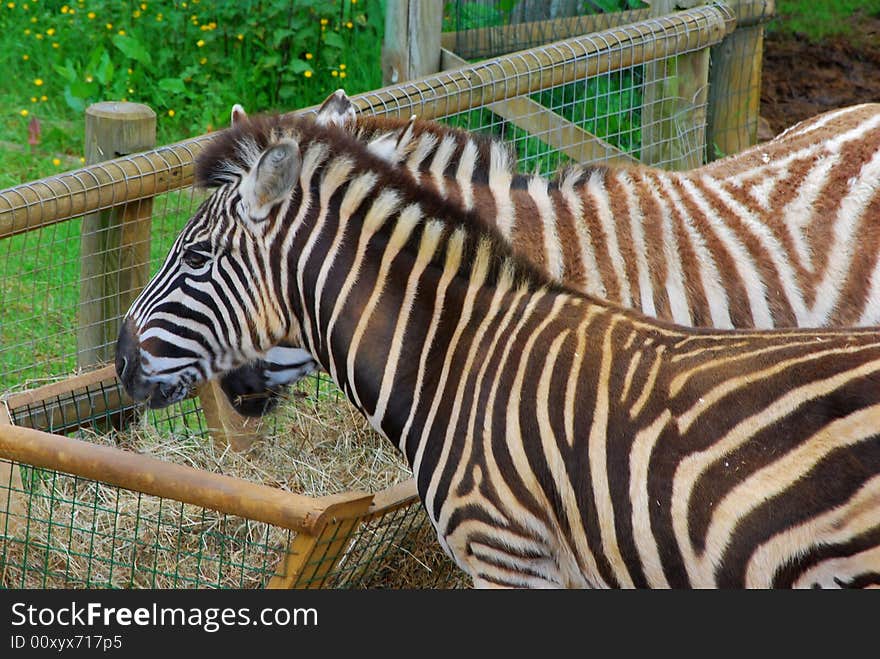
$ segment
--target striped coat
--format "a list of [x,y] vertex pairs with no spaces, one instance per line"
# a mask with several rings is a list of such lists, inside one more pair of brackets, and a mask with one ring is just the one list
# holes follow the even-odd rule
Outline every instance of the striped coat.
[[[339,91],[329,97],[317,115],[318,123],[338,125],[352,132],[373,151],[413,175],[420,184],[498,227],[517,253],[568,286],[678,324],[724,328],[751,328],[873,325],[880,323],[880,104],[866,104],[829,112],[798,124],[771,141],[690,172],[672,172],[639,166],[571,168],[555,179],[517,174],[508,145],[433,122],[357,117],[348,98]],[[303,352],[281,347],[268,354],[267,359],[221,377],[222,385],[239,409],[254,415],[264,412],[275,391],[313,369],[314,365]]]
[[156,407],[170,404],[226,366],[251,359],[298,327],[305,346],[376,429],[402,449],[412,467],[422,500],[443,545],[480,587],[638,586],[669,587],[863,586],[880,584],[880,338],[876,329],[726,332],[675,327],[563,287],[518,257],[497,230],[426,190],[342,133],[299,120],[258,117],[215,141],[198,161],[197,176],[218,189],[184,228],[159,273],[132,305],[121,328],[116,367],[129,394]]

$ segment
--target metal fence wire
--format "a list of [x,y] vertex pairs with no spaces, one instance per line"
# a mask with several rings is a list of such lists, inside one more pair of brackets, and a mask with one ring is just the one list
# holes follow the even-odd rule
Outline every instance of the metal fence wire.
[[[445,587],[466,585],[452,563],[442,553],[398,454],[360,423],[324,374],[302,383],[279,412],[255,428],[262,440],[241,457],[209,441],[216,428],[197,397],[158,412],[140,409],[125,399],[110,368],[89,370],[112,358],[113,335],[84,345],[84,324],[116,328],[129,300],[158,268],[171,243],[205,195],[191,187],[193,159],[213,137],[206,135],[0,191],[0,558],[0,587]],[[600,16],[518,15],[511,11],[497,25],[463,24],[466,4],[500,7],[501,3],[455,3],[444,38],[446,71],[353,97],[360,113],[408,117],[412,114],[499,136],[514,145],[521,170],[551,173],[567,162],[640,162],[667,167],[692,167],[707,160],[712,112],[705,76],[710,50],[721,47],[749,21],[758,32],[768,2],[697,7],[661,17],[643,16],[644,9]],[[10,437],[29,427],[31,434],[14,437],[27,443],[86,440],[91,447],[116,454],[150,453],[199,473],[240,470],[238,480],[285,493],[306,492],[316,503],[343,496],[342,508],[306,533],[279,522],[175,495],[173,489],[152,491],[121,478],[115,483],[106,464],[25,458]],[[747,114],[724,120],[747,136]],[[112,209],[117,219],[98,224],[84,219]],[[366,490],[376,494],[370,501],[349,494]],[[356,454],[364,469],[349,468]],[[561,21],[588,21],[563,29]],[[259,462],[274,450],[274,461]]]

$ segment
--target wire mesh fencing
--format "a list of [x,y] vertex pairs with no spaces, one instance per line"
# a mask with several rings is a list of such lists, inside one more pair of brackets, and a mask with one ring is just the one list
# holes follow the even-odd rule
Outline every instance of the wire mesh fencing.
[[[279,413],[260,422],[255,432],[264,439],[240,460],[241,480],[321,497],[364,489],[377,495],[327,519],[326,525],[309,533],[169,495],[152,493],[62,464],[33,462],[0,451],[0,584],[9,587],[439,587],[464,585],[454,565],[443,555],[411,485],[399,490],[409,473],[401,458],[367,428],[341,433],[353,413],[325,374],[299,384]],[[0,444],[6,428],[31,428],[59,438],[78,438],[123,454],[166,448],[161,460],[176,460],[198,471],[228,471],[229,452],[207,440],[217,426],[197,397],[159,411],[144,410],[126,401],[111,370],[88,371],[97,362],[112,360],[113,335],[82,332],[85,326],[117,327],[129,301],[158,269],[173,240],[205,195],[192,186],[193,159],[213,137],[207,136],[94,165],[0,192],[0,304],[5,309],[0,334]],[[459,44],[445,55],[449,70],[352,98],[360,113],[408,117],[413,114],[497,136],[514,145],[521,170],[549,174],[569,162],[650,162],[661,166],[684,167],[702,162],[707,150],[705,127],[711,114],[705,89],[709,52],[731,34],[737,19],[732,9],[719,4],[626,24],[611,18],[605,29],[473,63],[466,60],[490,52]],[[126,206],[86,237],[83,217]],[[254,456],[271,449],[288,456],[262,466]],[[483,43],[491,50],[498,39],[483,35]],[[84,289],[102,293],[83,297]]]

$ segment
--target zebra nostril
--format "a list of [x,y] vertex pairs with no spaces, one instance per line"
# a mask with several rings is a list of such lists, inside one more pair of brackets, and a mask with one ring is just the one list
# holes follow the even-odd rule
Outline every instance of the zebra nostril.
[[131,323],[127,321],[122,324],[117,342],[115,362],[117,376],[123,384],[129,383],[133,377],[132,371],[136,369],[137,362],[135,358],[137,347],[137,341],[132,330]]

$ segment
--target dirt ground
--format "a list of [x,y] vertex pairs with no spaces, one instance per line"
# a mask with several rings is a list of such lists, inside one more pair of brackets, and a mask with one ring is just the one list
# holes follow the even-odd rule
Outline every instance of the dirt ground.
[[766,122],[762,132],[770,131],[770,137],[801,120],[832,109],[865,102],[880,102],[880,18],[857,15],[850,19],[852,34],[845,38],[832,38],[820,44],[811,43],[801,35],[787,36],[768,30],[765,35],[762,79],[761,116]]

